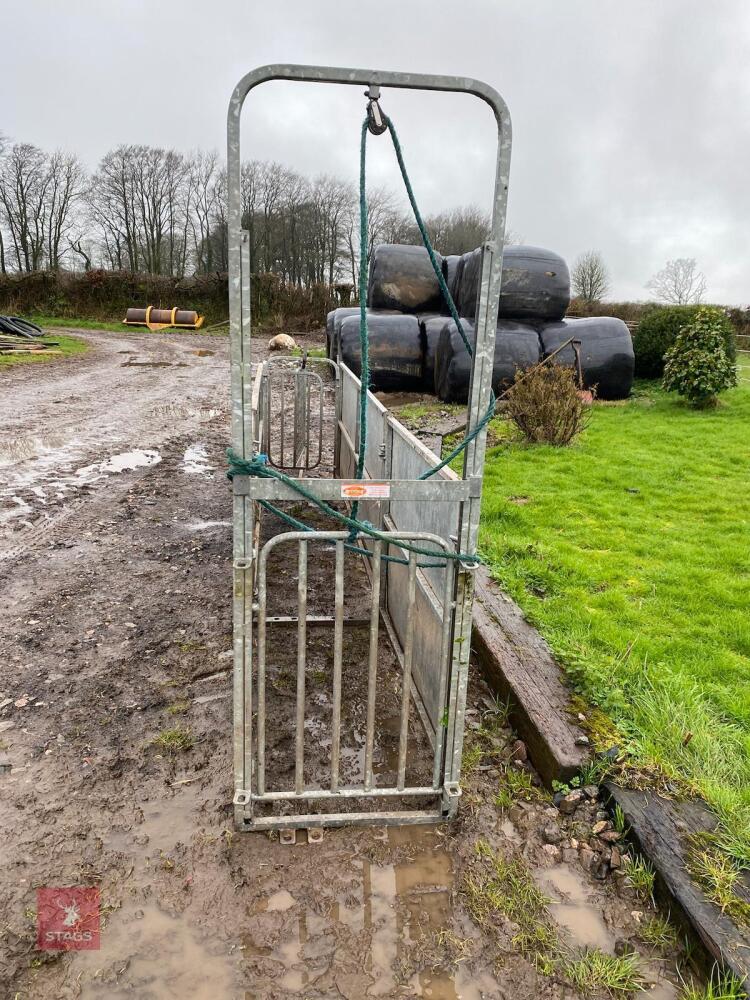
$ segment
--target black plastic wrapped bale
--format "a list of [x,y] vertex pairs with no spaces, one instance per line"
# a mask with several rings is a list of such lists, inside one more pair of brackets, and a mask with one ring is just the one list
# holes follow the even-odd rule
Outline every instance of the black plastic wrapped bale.
[[[331,327],[330,344],[328,337],[328,319],[326,333],[328,357],[335,361],[337,360],[338,346],[338,341],[340,334],[342,324],[345,319],[356,316],[359,322],[360,312],[360,306],[353,307],[340,307],[333,312],[333,318],[331,322]],[[368,320],[373,315],[402,315],[398,310],[382,310],[377,312],[367,309]]]
[[[458,291],[458,283],[463,265],[462,264],[463,259],[461,255],[451,255],[443,257],[442,273],[449,290],[455,303]],[[448,312],[447,306],[443,301],[442,310],[445,314]]]
[[[368,336],[370,375],[370,388],[374,391],[419,391],[422,384],[423,359],[419,325],[416,316],[386,314],[369,312],[368,317]],[[340,331],[340,343],[341,359],[357,376],[361,377],[361,354],[359,317],[350,317],[343,320]]]
[[481,270],[481,260],[482,252],[480,248],[463,255],[458,271],[456,292],[454,298],[460,317],[474,318],[476,314],[477,297]]
[[[377,310],[397,310],[404,313],[442,312],[445,307],[439,284],[427,251],[424,247],[419,246],[392,244],[381,244],[374,248],[370,263],[368,289],[368,307]],[[442,257],[436,253],[438,266],[442,268]]]
[[356,307],[340,307],[328,314],[326,326],[326,340],[327,356],[335,361],[337,357],[338,338],[342,322],[347,318],[360,315],[360,309],[357,305]]
[[[572,337],[581,341],[580,355],[584,387],[588,389],[596,388],[596,397],[609,400],[626,398],[631,392],[634,375],[634,353],[631,335],[625,323],[619,319],[610,317],[577,318],[544,325],[539,332],[545,358]],[[573,348],[570,344],[555,357],[554,362],[575,367],[575,356]]]
[[[527,246],[507,246],[504,253],[501,292],[498,313],[500,319],[544,320],[549,321],[562,320],[570,301],[570,280],[567,264],[558,254],[542,248]],[[461,286],[459,296],[461,314],[474,319],[481,271],[481,249],[464,256],[464,265],[461,276]]]
[[435,361],[440,336],[443,329],[450,321],[449,317],[429,315],[431,316],[419,316],[420,333],[422,342],[423,364],[423,374],[422,391],[432,394],[436,394],[435,371]]
[[[528,325],[508,320],[503,320],[498,323],[496,334],[492,382],[493,390],[497,396],[514,381],[518,369],[525,370],[539,363],[541,359],[541,348],[537,331]],[[472,361],[455,323],[448,319],[439,336],[435,364],[435,383],[437,396],[444,402],[467,402]],[[475,333],[473,323],[465,318],[461,324],[470,343],[474,343]]]
[[326,320],[326,358],[332,358],[331,350],[333,339],[333,324],[336,310],[332,310],[327,313]]

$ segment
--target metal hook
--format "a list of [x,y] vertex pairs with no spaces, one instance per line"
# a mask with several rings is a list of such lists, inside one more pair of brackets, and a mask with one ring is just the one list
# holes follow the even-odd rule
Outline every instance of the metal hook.
[[380,94],[380,89],[379,85],[371,84],[365,92],[365,96],[369,99],[367,107],[368,129],[373,135],[380,135],[384,133],[388,127],[386,118],[381,109],[379,104]]

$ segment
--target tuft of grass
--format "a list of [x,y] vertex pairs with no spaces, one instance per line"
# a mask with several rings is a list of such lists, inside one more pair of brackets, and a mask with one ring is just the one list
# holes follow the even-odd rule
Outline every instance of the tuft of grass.
[[[727,392],[719,409],[698,413],[651,385],[639,385],[633,398],[617,406],[594,404],[587,433],[570,448],[524,447],[511,441],[487,454],[479,543],[497,581],[547,639],[586,704],[597,708],[623,735],[634,766],[657,770],[703,795],[721,817],[725,846],[739,862],[750,861],[750,618],[747,614],[746,524],[750,521],[750,492],[747,488],[747,428],[750,421],[750,384]],[[529,497],[528,504],[511,502],[518,496]],[[600,740],[587,729],[596,749]]]
[[643,989],[644,980],[638,968],[638,955],[633,953],[620,956],[613,956],[605,953],[598,949],[586,950],[579,958],[564,963],[563,968],[565,976],[578,991],[584,995],[598,994],[604,993],[612,997],[624,996]]
[[638,929],[638,937],[653,948],[665,952],[676,949],[678,945],[678,935],[672,924],[665,918],[657,914],[643,920]]
[[501,773],[499,790],[495,798],[495,805],[502,809],[508,809],[515,803],[519,801],[530,802],[540,801],[543,797],[543,792],[537,787],[533,783],[530,773],[525,770],[508,765]]
[[[507,723],[508,708],[504,703],[498,700],[493,700],[493,708],[483,713],[481,723],[477,728],[467,729],[465,739],[462,766],[463,773],[467,777],[480,765],[484,762],[497,764],[507,739],[501,731]],[[447,712],[443,724],[447,725]]]
[[168,714],[173,715],[184,714],[189,711],[191,704],[189,700],[179,700],[168,706],[166,710]]
[[547,911],[549,900],[539,889],[524,862],[519,858],[508,859],[494,853],[485,840],[479,840],[475,846],[476,861],[463,877],[462,889],[470,914],[480,927],[486,928],[500,915],[517,924],[519,929],[512,939],[513,945],[545,974],[550,974],[554,967],[559,950],[558,939]]
[[[326,350],[322,347],[314,347],[312,348],[307,348],[307,354],[309,358],[326,358]],[[291,356],[302,357],[303,353],[303,349],[299,346],[294,348],[289,352]]]
[[194,746],[194,739],[191,730],[186,727],[177,726],[173,728],[165,730],[152,739],[151,744],[153,747],[169,754],[174,754],[188,751]]
[[654,897],[655,871],[649,862],[642,858],[629,856],[624,862],[623,869],[629,884],[641,897],[653,903]]
[[680,1000],[747,1000],[747,994],[742,984],[730,975],[724,975],[715,972],[709,983],[704,986],[699,986],[693,983],[684,985],[680,993]]
[[4,368],[20,364],[37,363],[49,363],[62,358],[84,353],[88,350],[88,346],[83,340],[61,334],[52,337],[48,336],[37,338],[35,342],[40,342],[52,345],[49,352],[45,352],[17,354],[0,354],[0,367]]
[[615,804],[612,820],[614,829],[622,835],[625,835],[628,829],[627,826],[624,812],[622,808],[619,804]]
[[710,900],[720,907],[722,911],[739,923],[750,924],[750,904],[737,895],[737,891],[742,885],[742,867],[718,847],[710,846],[703,849],[696,849],[692,851],[686,865],[688,872]]

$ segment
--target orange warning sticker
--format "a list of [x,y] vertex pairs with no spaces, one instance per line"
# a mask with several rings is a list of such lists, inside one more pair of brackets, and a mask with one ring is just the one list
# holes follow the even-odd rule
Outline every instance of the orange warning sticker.
[[368,481],[359,481],[355,482],[342,484],[341,489],[341,498],[352,499],[368,498],[373,499],[384,499],[390,497],[390,483],[379,483]]

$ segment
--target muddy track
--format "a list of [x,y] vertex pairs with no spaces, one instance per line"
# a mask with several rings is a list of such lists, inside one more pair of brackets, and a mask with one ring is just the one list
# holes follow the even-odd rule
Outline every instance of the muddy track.
[[[0,775],[0,998],[118,1000],[318,997],[577,998],[558,972],[544,977],[519,950],[515,923],[498,912],[480,927],[469,913],[465,891],[480,837],[501,855],[522,860],[554,902],[552,911],[564,947],[638,948],[654,1000],[674,997],[674,967],[638,940],[638,927],[648,909],[605,862],[592,874],[577,860],[600,810],[594,797],[565,819],[541,792],[514,739],[480,681],[472,679],[468,745],[483,749],[465,787],[460,819],[448,828],[327,830],[322,843],[283,848],[275,837],[233,832],[231,746],[231,496],[223,470],[228,428],[226,340],[208,337],[86,334],[94,350],[80,362],[15,369],[3,376],[0,487],[4,559],[0,564],[0,751],[13,767]],[[104,913],[101,950],[64,953],[36,950],[36,887],[98,885]],[[533,801],[502,808],[494,799],[508,768],[525,773]],[[151,741],[176,727],[186,734],[186,748],[170,752]]]

